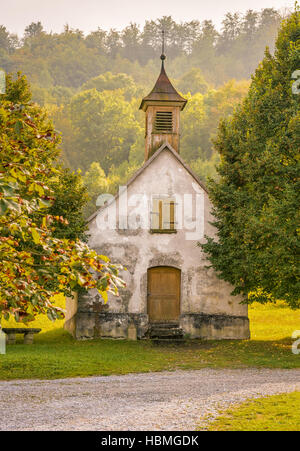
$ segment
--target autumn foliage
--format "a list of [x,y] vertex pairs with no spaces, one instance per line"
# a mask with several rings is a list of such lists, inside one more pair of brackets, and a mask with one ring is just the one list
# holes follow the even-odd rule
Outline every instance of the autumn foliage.
[[31,95],[25,78],[19,74],[15,81],[8,77],[6,95],[1,95],[0,112],[0,254],[0,315],[6,318],[13,313],[16,319],[24,322],[32,320],[36,314],[45,313],[52,319],[63,316],[62,310],[51,304],[51,296],[60,292],[71,296],[73,291],[96,288],[106,302],[108,292],[117,293],[117,287],[124,283],[118,276],[119,266],[111,264],[107,257],[99,255],[78,238],[71,239],[57,238],[55,232],[57,223],[67,225],[67,220],[63,217],[47,213],[54,201],[54,193],[51,187],[59,177],[61,169],[57,163],[60,139],[44,111],[30,100]]

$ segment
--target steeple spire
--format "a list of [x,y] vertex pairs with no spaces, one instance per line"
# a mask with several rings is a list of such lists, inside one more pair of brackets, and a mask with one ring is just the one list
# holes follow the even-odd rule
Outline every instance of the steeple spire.
[[162,61],[162,67],[164,67],[164,60],[166,59],[165,52],[165,32],[163,28],[162,30],[162,53],[160,57],[160,58]]
[[159,76],[154,87],[148,96],[143,99],[139,108],[146,111],[147,107],[154,102],[160,101],[161,102],[176,102],[176,105],[181,107],[179,109],[183,110],[187,102],[176,90],[171,83],[165,71],[164,64],[165,59],[166,61],[165,48],[165,32],[166,31],[162,30],[162,52],[160,58],[162,62],[160,75]]

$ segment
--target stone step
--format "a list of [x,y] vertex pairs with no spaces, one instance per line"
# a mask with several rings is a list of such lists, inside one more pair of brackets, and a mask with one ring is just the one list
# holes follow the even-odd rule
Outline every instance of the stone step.
[[178,341],[179,342],[183,340],[184,332],[179,326],[179,324],[173,323],[156,323],[151,325],[149,336],[152,341],[166,342],[174,342]]
[[169,338],[176,337],[181,337],[183,336],[183,332],[182,330],[178,328],[176,329],[159,329],[155,328],[150,331],[150,334],[151,338],[160,337],[171,337]]
[[170,345],[177,346],[185,344],[185,340],[183,338],[179,339],[174,339],[176,338],[170,339],[163,338],[165,339],[158,338],[154,338],[156,339],[151,339],[151,342],[155,345]]
[[153,323],[151,326],[151,328],[162,328],[166,329],[179,328],[179,323],[170,323],[166,322],[168,323]]

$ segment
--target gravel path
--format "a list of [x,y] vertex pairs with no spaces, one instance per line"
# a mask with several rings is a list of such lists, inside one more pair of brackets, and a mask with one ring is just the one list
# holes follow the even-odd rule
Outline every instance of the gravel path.
[[224,408],[234,403],[250,398],[273,394],[300,390],[300,370],[279,370],[259,369],[223,370],[204,369],[195,371],[181,371],[101,377],[80,378],[46,381],[35,380],[0,382],[0,408],[1,414],[0,430],[147,430],[194,430],[200,426],[205,429],[206,415],[216,416],[219,408]]

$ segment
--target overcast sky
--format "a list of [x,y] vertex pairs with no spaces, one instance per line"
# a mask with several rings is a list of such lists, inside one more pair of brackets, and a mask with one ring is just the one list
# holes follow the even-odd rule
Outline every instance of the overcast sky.
[[277,9],[294,6],[294,0],[166,0],[46,0],[0,0],[0,24],[5,25],[9,31],[22,35],[25,27],[31,22],[41,21],[44,27],[48,31],[58,32],[62,31],[64,24],[68,23],[73,28],[79,28],[86,33],[100,27],[107,30],[111,28],[122,29],[131,22],[136,22],[142,26],[146,19],[155,19],[164,15],[170,15],[177,21],[182,21],[211,19],[219,27],[225,13],[239,11],[244,12],[248,9],[260,10],[264,8],[273,7]]

